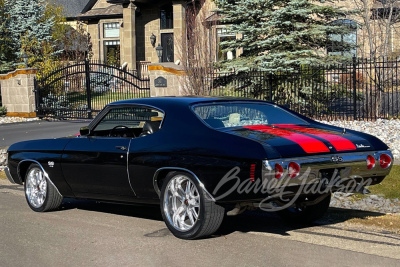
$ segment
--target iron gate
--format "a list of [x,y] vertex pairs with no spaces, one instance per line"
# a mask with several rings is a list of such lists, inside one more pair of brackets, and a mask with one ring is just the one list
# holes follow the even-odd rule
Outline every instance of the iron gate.
[[1,82],[0,84],[0,107],[2,107],[2,100],[1,87]]
[[45,77],[35,80],[36,108],[37,117],[75,118],[86,119],[91,119],[107,104],[114,101],[136,98],[150,97],[150,89],[149,78],[139,77],[135,71],[129,71],[117,67],[86,60],[86,61],[72,65],[63,66],[58,68]]

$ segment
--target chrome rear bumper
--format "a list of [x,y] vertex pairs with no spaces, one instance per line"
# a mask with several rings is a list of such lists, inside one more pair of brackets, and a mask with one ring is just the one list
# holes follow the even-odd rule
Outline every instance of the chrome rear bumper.
[[16,183],[13,178],[8,167],[5,167],[5,171],[4,169],[6,175],[8,179],[11,183],[16,184]]
[[[393,158],[392,153],[388,150],[383,151],[376,151],[322,155],[306,157],[291,158],[287,158],[272,160],[268,160],[264,161],[263,172],[263,181],[267,188],[278,188],[290,186],[319,183],[323,177],[328,179],[339,178],[339,180],[350,179],[362,180],[367,178],[371,178],[374,180],[379,180],[378,177],[383,177],[389,174],[393,163]],[[300,172],[298,176],[294,178],[290,178],[286,175],[277,181],[274,177],[275,172],[274,167],[277,162],[283,167],[287,175],[288,166],[290,162],[296,162],[300,167]],[[382,153],[391,156],[392,162],[388,167],[384,169],[379,166],[379,158]],[[367,155],[372,155],[376,160],[376,166],[371,169],[367,169]],[[325,177],[327,173],[336,177]]]

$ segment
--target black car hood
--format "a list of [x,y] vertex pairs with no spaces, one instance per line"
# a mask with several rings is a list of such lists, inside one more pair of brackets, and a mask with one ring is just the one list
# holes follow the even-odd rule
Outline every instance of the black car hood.
[[351,131],[329,129],[315,125],[297,125],[280,124],[276,125],[252,125],[227,129],[224,130],[225,132],[257,141],[268,147],[274,149],[283,157],[292,157],[319,154],[339,153],[358,152],[379,149],[374,147],[370,139],[375,137],[364,134]]

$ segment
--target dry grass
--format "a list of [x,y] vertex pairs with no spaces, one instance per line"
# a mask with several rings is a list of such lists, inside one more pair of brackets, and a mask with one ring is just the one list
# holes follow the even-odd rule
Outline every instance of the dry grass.
[[400,214],[386,214],[378,212],[367,211],[346,209],[336,208],[330,208],[326,215],[319,221],[323,224],[331,225],[332,224],[337,224],[341,225],[345,224],[344,227],[350,226],[351,227],[372,227],[379,231],[388,231],[392,233],[400,234]]
[[0,171],[0,179],[7,179],[4,171]]
[[[388,199],[396,199],[396,198],[400,199],[400,165],[394,165],[389,175],[383,180],[381,184],[373,185],[367,188],[370,190],[371,194],[376,195],[382,196]],[[356,194],[353,197],[355,201],[359,200],[363,198],[368,197],[368,195]]]
[[[400,232],[400,214],[385,214],[373,212],[353,210],[331,209],[327,217],[334,222],[344,222],[354,224],[359,224],[384,229],[384,230],[399,234]],[[382,196],[388,199],[400,199],[400,165],[394,165],[389,175],[385,178],[381,184],[373,185],[368,188],[371,192],[371,194]],[[352,199],[356,201],[369,196],[367,195],[355,194]]]
[[400,166],[398,165],[394,165],[389,175],[385,178],[381,184],[379,184],[372,186],[368,188],[371,192],[373,194],[385,196],[385,198],[392,199],[399,198],[400,200]]
[[386,214],[388,215],[377,216],[379,217],[370,216],[363,218],[354,218],[347,221],[349,223],[353,223],[382,228],[388,231],[399,234],[400,232],[400,215],[398,214]]

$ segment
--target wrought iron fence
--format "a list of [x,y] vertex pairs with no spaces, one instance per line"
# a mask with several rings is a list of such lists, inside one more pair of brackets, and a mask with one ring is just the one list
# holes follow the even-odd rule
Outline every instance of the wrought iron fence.
[[0,107],[2,107],[2,96],[1,87],[1,83],[0,85]]
[[374,120],[381,118],[387,119],[400,117],[400,65],[398,61],[385,58],[379,59],[359,59],[353,58],[352,62],[344,64],[336,64],[316,66],[303,66],[292,72],[282,72],[271,74],[261,71],[214,73],[207,77],[208,89],[211,95],[245,97],[267,100],[287,107],[301,114],[317,119],[335,120],[339,119]]
[[149,77],[138,77],[136,71],[131,71],[114,66],[106,65],[96,61],[85,61],[79,63],[60,66],[44,77],[36,80],[35,88],[36,96],[36,112],[38,117],[79,118],[92,118],[107,104],[111,102],[126,99],[148,97],[150,96]]

